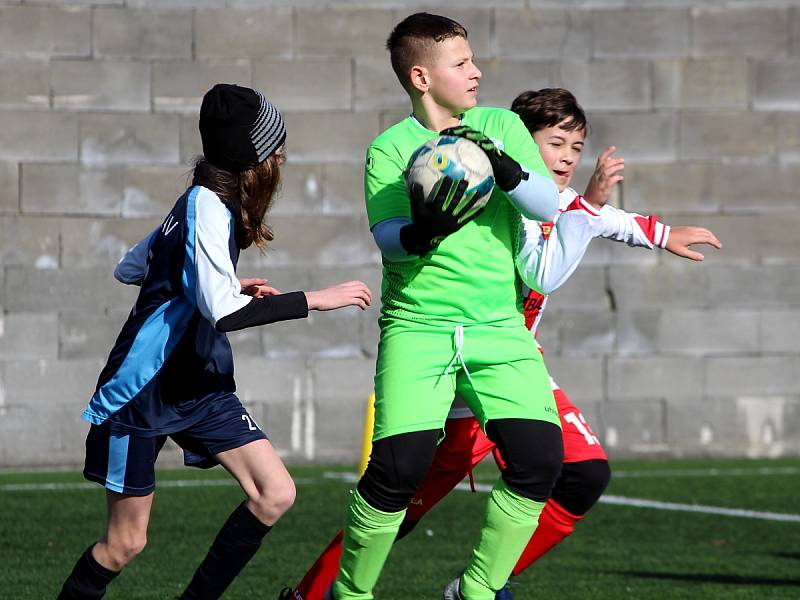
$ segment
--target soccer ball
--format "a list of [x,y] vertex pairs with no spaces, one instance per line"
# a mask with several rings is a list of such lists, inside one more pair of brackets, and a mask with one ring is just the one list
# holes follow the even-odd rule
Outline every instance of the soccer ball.
[[406,186],[410,193],[411,183],[419,183],[422,187],[424,198],[429,199],[431,191],[435,185],[442,177],[447,176],[455,180],[467,180],[468,186],[465,197],[475,191],[475,210],[482,208],[488,201],[494,186],[494,178],[490,162],[484,151],[472,141],[456,136],[440,136],[425,143],[412,154],[406,172]]

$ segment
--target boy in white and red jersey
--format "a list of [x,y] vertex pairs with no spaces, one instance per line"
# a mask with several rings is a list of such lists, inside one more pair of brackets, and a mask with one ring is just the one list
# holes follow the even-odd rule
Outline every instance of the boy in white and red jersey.
[[[671,227],[660,222],[656,217],[624,212],[606,204],[616,184],[623,179],[624,160],[614,156],[615,147],[608,148],[598,159],[596,169],[583,197],[568,186],[580,159],[587,127],[585,114],[571,93],[561,88],[520,93],[512,105],[532,136],[560,192],[560,210],[554,221],[545,223],[523,218],[517,263],[518,273],[525,284],[522,288],[526,324],[535,336],[549,294],[563,284],[576,269],[592,239],[599,237],[624,242],[633,247],[664,248],[679,256],[699,261],[705,257],[689,248],[694,244],[703,243],[719,248],[721,244],[709,230],[696,227]],[[516,576],[573,532],[575,525],[596,502],[608,484],[610,473],[606,453],[580,411],[551,378],[551,384],[563,431],[564,461],[561,473],[539,518],[538,526],[511,573]],[[423,516],[492,451],[500,467],[504,467],[494,443],[488,439],[468,407],[457,397],[445,426],[446,435],[437,448],[433,464],[408,509],[396,539],[406,536]],[[321,600],[336,574],[341,548],[340,532],[294,590],[286,590],[280,598],[296,600]],[[511,599],[508,587],[497,591],[496,599]]]

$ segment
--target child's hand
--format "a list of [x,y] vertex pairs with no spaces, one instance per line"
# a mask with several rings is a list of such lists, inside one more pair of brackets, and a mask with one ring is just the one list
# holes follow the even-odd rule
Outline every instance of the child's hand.
[[624,169],[624,159],[611,156],[616,150],[616,146],[610,146],[598,158],[595,170],[587,186],[584,197],[587,202],[599,210],[608,202],[614,187],[617,183],[624,180],[623,176],[618,174]]
[[256,298],[260,298],[269,295],[278,295],[281,293],[277,289],[266,285],[268,281],[267,279],[259,278],[243,278],[239,280],[241,288],[241,293]]
[[325,311],[332,310],[348,306],[359,306],[362,310],[367,308],[371,303],[371,293],[368,287],[362,281],[349,281],[322,290],[305,292],[309,310],[316,310]]
[[412,219],[412,223],[403,227],[400,232],[400,243],[411,254],[425,255],[435,247],[448,235],[457,231],[481,211],[483,207],[475,208],[478,199],[475,190],[465,197],[468,184],[466,180],[454,180],[446,175],[436,183],[426,199],[421,184],[414,182],[409,187],[409,191]]
[[674,226],[670,228],[668,239],[665,248],[669,251],[674,254],[691,260],[700,261],[704,260],[704,255],[696,251],[691,250],[689,246],[696,244],[707,244],[718,249],[722,247],[721,243],[711,231],[705,228],[689,226]]

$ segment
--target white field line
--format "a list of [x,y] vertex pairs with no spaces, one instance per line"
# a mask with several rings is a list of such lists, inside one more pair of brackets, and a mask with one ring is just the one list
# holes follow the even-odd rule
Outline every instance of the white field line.
[[[705,505],[676,503],[651,500],[612,495],[602,495],[599,501],[601,503],[622,506],[628,506],[640,508],[649,508],[661,510],[721,515],[725,516],[773,521],[794,522],[800,523],[800,515],[737,509]],[[476,492],[488,493],[493,486],[476,483],[474,487]],[[466,491],[472,491],[469,483],[459,483],[455,489]]]
[[[612,495],[603,495],[598,502],[612,505],[717,515],[733,517],[786,522],[800,522],[800,514],[790,514],[748,510],[705,505],[677,503]],[[756,474],[763,475],[786,474],[795,474],[799,469],[787,467],[781,468],[738,469],[708,469],[664,471],[628,471],[629,476],[652,477],[662,473],[666,476],[709,476]],[[89,482],[59,483],[42,483],[0,484],[0,492],[94,489],[98,489],[98,484]],[[232,486],[237,484],[233,479],[192,479],[190,480],[169,480],[158,482],[157,487],[163,488],[204,487]],[[358,479],[356,473],[346,472],[325,472],[322,479],[337,480],[353,483]],[[492,488],[491,484],[475,483],[474,488],[477,492],[488,493]],[[313,484],[316,480],[312,478],[298,478],[294,481],[299,484]],[[468,483],[460,483],[455,489],[469,492],[472,488]],[[620,472],[615,472],[614,476],[619,476]]]
[[715,468],[679,469],[671,470],[667,469],[661,470],[612,470],[612,478],[658,478],[681,477],[706,477],[729,476],[748,476],[795,475],[800,474],[800,467],[785,467],[729,468],[722,469]]
[[800,523],[800,515],[738,509],[695,504],[687,504],[657,501],[646,499],[641,499],[612,495],[604,495],[598,500],[602,503],[621,506],[628,506],[661,510],[711,514],[734,517],[773,521],[794,522]]
[[[0,492],[31,491],[50,491],[91,489],[102,490],[98,483],[91,482],[44,483],[0,484]],[[157,481],[156,489],[163,488],[221,487],[228,486],[236,486],[237,482],[233,478],[221,479],[209,479],[171,480]],[[310,478],[294,478],[296,484],[310,484],[318,480]]]

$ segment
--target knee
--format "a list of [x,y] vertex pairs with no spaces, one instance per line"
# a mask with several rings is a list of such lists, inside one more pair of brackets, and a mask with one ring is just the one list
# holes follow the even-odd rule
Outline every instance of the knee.
[[489,421],[487,429],[491,439],[496,443],[506,466],[502,476],[509,488],[524,497],[540,502],[545,502],[550,496],[561,471],[563,459],[563,442],[560,428],[552,423],[534,420],[512,419]]
[[147,543],[146,533],[142,532],[132,532],[118,536],[114,536],[105,540],[105,553],[103,553],[101,548],[95,547],[95,558],[110,569],[114,571],[119,571],[132,561],[133,559],[143,551]]
[[296,488],[292,479],[288,476],[285,481],[256,492],[249,495],[248,500],[249,500],[248,507],[261,521],[270,525],[276,521],[293,506],[296,496]]
[[611,471],[610,466],[607,460],[592,460],[584,462],[581,474],[583,485],[588,493],[598,498],[604,492],[610,481],[611,477]]
[[596,459],[572,463],[565,463],[561,474],[553,490],[552,499],[574,515],[583,515],[595,504],[605,490],[610,480],[611,472],[608,460]]
[[509,487],[524,497],[540,502],[545,502],[551,495],[560,473],[562,464],[559,456],[546,456],[526,457],[528,460],[509,460],[507,466],[502,475]]
[[373,445],[372,452],[366,472],[359,482],[358,491],[365,501],[375,508],[385,512],[397,512],[405,509],[422,482],[432,462],[436,447],[436,440],[440,430],[427,430],[393,436],[376,441]]

